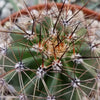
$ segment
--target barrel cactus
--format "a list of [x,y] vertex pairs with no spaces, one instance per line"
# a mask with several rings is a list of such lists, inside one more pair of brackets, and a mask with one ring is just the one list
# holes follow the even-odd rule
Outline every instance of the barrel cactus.
[[100,41],[99,30],[100,22],[97,21],[93,15],[85,15],[82,10],[85,7],[81,7],[80,9],[75,8],[72,10],[69,6],[64,3],[61,4],[61,7],[57,8],[57,5],[54,3],[50,5],[48,10],[46,4],[44,8],[35,10],[29,10],[26,5],[26,10],[28,14],[26,15],[20,13],[20,17],[15,16],[12,20],[12,18],[1,27],[0,31],[2,35],[0,42],[0,69],[2,70],[0,74],[0,99],[3,100],[7,99],[12,100],[99,100],[100,98],[100,78],[99,80],[100,74]]

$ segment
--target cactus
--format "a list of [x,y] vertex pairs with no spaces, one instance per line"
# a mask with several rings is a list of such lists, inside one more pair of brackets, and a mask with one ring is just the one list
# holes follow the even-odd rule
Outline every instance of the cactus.
[[0,43],[0,68],[2,69],[2,73],[0,75],[0,99],[5,100],[7,97],[10,100],[95,100],[99,100],[100,76],[99,68],[100,66],[100,38],[98,34],[96,34],[99,28],[99,24],[100,24],[97,20],[93,19],[92,15],[85,15],[82,11],[82,6],[80,11],[76,9],[72,11],[69,6],[64,7],[65,3],[62,4],[61,8],[58,9],[54,2],[50,9],[45,8],[39,11],[35,10],[31,10],[27,9],[28,15],[22,15],[22,13],[20,17],[15,17],[13,22],[10,21],[5,23],[5,24],[0,30],[2,34],[2,38]]

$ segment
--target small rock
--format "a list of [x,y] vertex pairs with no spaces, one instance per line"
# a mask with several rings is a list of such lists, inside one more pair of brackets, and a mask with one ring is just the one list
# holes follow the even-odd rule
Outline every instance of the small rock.
[[91,0],[91,1],[96,3],[97,2],[99,1],[97,0]]
[[0,3],[0,9],[4,6],[6,2],[3,0],[1,0]]
[[1,19],[5,18],[11,14],[11,12],[8,8],[4,8],[2,11],[1,15]]
[[13,5],[11,3],[7,3],[5,7],[6,8],[8,8],[11,12],[13,9]]
[[66,4],[75,2],[77,0],[70,0],[70,3],[69,0],[61,0],[64,2],[65,1]]
[[70,3],[69,2],[69,0],[62,0],[63,3],[65,1],[66,4]]
[[7,18],[6,17],[8,16],[12,13],[13,9],[13,7],[11,3],[7,3],[2,9],[1,13],[1,17],[0,15],[1,19]]
[[17,3],[18,8],[20,9],[24,9],[24,7],[21,3]]
[[75,0],[70,0],[72,3],[77,1]]

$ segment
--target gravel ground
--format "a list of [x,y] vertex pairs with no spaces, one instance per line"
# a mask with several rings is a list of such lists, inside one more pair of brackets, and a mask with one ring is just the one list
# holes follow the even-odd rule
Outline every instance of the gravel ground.
[[[19,9],[23,9],[24,7],[23,0],[0,0],[0,20],[1,20],[5,18],[11,14],[19,10]],[[94,10],[98,12],[100,12],[100,2],[99,4],[100,0],[90,0],[87,6],[88,8]],[[25,0],[26,4],[29,6],[35,5],[38,4],[43,3],[46,1],[44,0]],[[69,1],[73,4],[84,5],[84,3],[88,0],[71,0]],[[63,0],[55,0],[57,2],[61,2],[65,0]],[[48,0],[48,2],[53,1],[53,0]],[[66,3],[68,3],[68,0],[66,0]]]
[[[24,7],[23,0],[0,0],[0,18],[1,20],[13,13],[19,10],[19,9],[23,9]],[[36,3],[32,1],[35,1],[33,0],[25,0],[27,5],[30,6],[31,6]]]

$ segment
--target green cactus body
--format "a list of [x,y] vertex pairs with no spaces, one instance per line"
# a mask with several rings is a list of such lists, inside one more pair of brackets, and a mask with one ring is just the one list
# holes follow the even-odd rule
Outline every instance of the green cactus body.
[[[100,58],[99,60],[100,52],[100,39],[95,33],[91,36],[88,35],[92,23],[88,21],[88,17],[86,20],[82,11],[77,13],[77,10],[73,12],[69,9],[66,11],[67,8],[58,9],[55,3],[48,12],[46,9],[40,10],[42,11],[37,11],[38,14],[33,13],[30,11],[29,15],[21,15],[16,22],[12,22],[11,26],[7,27],[7,24],[5,24],[6,30],[10,33],[7,33],[11,39],[9,44],[5,44],[7,45],[6,52],[4,48],[5,54],[2,50],[1,56],[2,55],[0,62],[1,67],[5,71],[0,76],[0,88],[2,88],[0,91],[0,98],[5,98],[5,95],[9,95],[13,100],[92,100],[94,98],[98,99],[99,92],[99,74]],[[98,44],[92,42],[92,37],[99,41]],[[83,18],[79,18],[80,15],[83,15]],[[26,20],[21,22],[21,18]],[[6,86],[6,92],[4,89]]]

